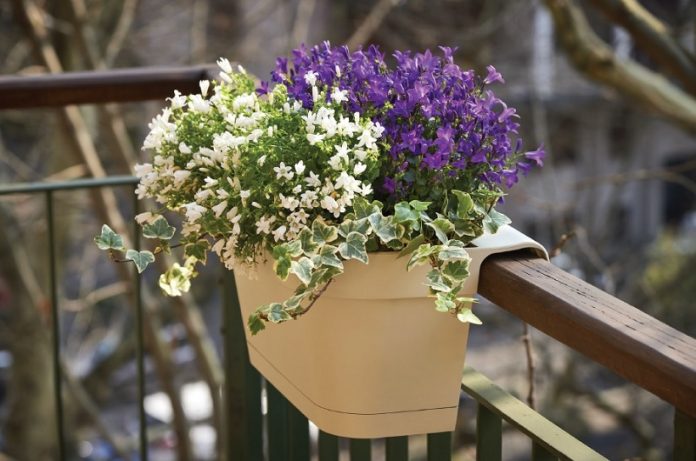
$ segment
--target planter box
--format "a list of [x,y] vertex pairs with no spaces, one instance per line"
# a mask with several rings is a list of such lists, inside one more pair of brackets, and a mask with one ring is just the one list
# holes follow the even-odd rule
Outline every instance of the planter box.
[[[346,263],[345,272],[337,278],[308,313],[296,321],[271,326],[253,337],[246,331],[251,364],[308,418],[325,432],[350,438],[373,438],[450,431],[455,427],[469,326],[444,313],[436,312],[424,282],[428,266],[415,267],[410,273],[405,270],[407,258],[396,259],[397,252],[369,254],[369,266],[353,261]],[[236,275],[236,282],[244,319],[259,305],[288,298],[299,282],[293,277],[282,283],[275,275],[270,262],[259,267],[256,281]],[[481,262],[490,254],[524,248],[534,248],[545,255],[543,247],[507,225],[493,235],[486,235],[474,241],[477,246],[467,250],[472,257],[471,272],[463,294],[473,295],[476,291]]]

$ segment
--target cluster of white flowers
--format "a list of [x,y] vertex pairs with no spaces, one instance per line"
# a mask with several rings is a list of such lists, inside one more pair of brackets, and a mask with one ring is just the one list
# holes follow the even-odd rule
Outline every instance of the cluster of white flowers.
[[[152,162],[135,166],[140,182],[137,192],[139,198],[151,197],[169,209],[179,212],[184,218],[182,233],[185,238],[212,238],[212,249],[230,269],[238,262],[253,262],[253,256],[267,246],[297,238],[302,229],[318,217],[339,219],[351,206],[356,196],[372,195],[370,180],[379,167],[377,145],[384,129],[368,119],[342,112],[339,104],[347,98],[344,91],[335,88],[329,96],[317,91],[313,110],[304,109],[300,102],[289,99],[284,85],[277,85],[267,98],[261,98],[253,91],[252,80],[242,71],[234,72],[228,60],[220,59],[220,83],[201,81],[199,94],[184,96],[177,92],[170,99],[170,106],[153,119],[143,147],[155,153]],[[308,72],[304,79],[315,88],[317,76]],[[152,220],[152,216],[144,215],[141,220]]]

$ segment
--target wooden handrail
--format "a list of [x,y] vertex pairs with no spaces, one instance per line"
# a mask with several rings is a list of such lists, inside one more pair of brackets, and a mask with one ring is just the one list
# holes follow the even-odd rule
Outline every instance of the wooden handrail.
[[59,74],[49,74],[34,76],[0,76],[0,109],[23,109],[43,107],[55,107],[73,104],[95,104],[113,102],[128,102],[161,99],[171,96],[175,88],[185,94],[199,91],[198,84],[200,80],[213,78],[216,74],[214,66],[201,66],[180,68],[139,68],[86,72],[71,72]]
[[628,304],[527,252],[518,252],[492,256],[485,261],[481,269],[478,293],[527,323],[656,395],[692,417],[696,417],[696,339],[682,333]]

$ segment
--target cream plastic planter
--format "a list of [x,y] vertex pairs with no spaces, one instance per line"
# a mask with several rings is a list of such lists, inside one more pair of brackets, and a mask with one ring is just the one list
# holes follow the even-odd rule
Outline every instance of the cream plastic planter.
[[[406,272],[406,258],[396,259],[397,253],[370,253],[368,266],[353,260],[346,264],[345,273],[337,278],[308,313],[298,320],[270,326],[255,336],[246,333],[251,364],[307,417],[325,432],[345,437],[368,438],[451,431],[455,425],[469,327],[449,315],[437,312],[424,284],[427,267],[422,266]],[[287,299],[299,282],[293,277],[282,283],[275,275],[270,262],[259,267],[256,281],[236,275],[236,283],[244,319],[260,304]],[[491,254],[531,247],[546,256],[542,246],[511,227],[505,226],[495,234],[482,236],[474,241],[475,247],[466,249],[472,257],[471,272],[462,294],[473,295],[477,290],[480,264]]]

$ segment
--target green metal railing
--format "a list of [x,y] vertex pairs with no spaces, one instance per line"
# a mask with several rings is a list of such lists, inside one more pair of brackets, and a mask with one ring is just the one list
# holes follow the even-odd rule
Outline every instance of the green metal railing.
[[[519,318],[674,405],[674,459],[696,461],[696,341],[552,266],[548,262],[523,255],[490,258],[482,267],[480,286],[481,294]],[[313,453],[322,461],[339,459],[339,453],[347,450],[352,460],[370,460],[374,440],[343,440],[321,431],[315,444],[310,438],[308,420],[249,364],[233,274],[223,270],[223,300],[222,317],[225,384],[223,400],[224,412],[223,437],[225,448],[218,458],[228,460],[308,460]],[[210,78],[207,67],[173,70],[132,70],[32,78],[0,77],[0,109],[142,100],[162,97],[175,89],[194,90],[201,78]],[[462,380],[462,391],[477,401],[476,456],[478,460],[501,460],[504,423],[514,427],[532,440],[531,459],[605,459],[472,369],[467,367]],[[0,185],[0,196],[23,194],[42,194],[45,200],[49,247],[48,264],[51,301],[54,387],[56,395],[56,429],[59,441],[58,460],[67,459],[62,395],[60,309],[58,291],[61,281],[57,258],[55,195],[64,191],[114,187],[135,187],[136,178],[122,176],[51,183]],[[137,459],[148,460],[148,436],[144,403],[146,379],[144,364],[144,310],[142,281],[134,275],[134,316],[136,327],[137,392],[139,426]],[[452,459],[452,433],[427,434],[427,458],[434,461]],[[387,461],[409,459],[409,437],[394,437],[383,441]],[[267,407],[265,415],[261,412],[264,393]],[[137,200],[133,206],[134,215],[138,208]]]

